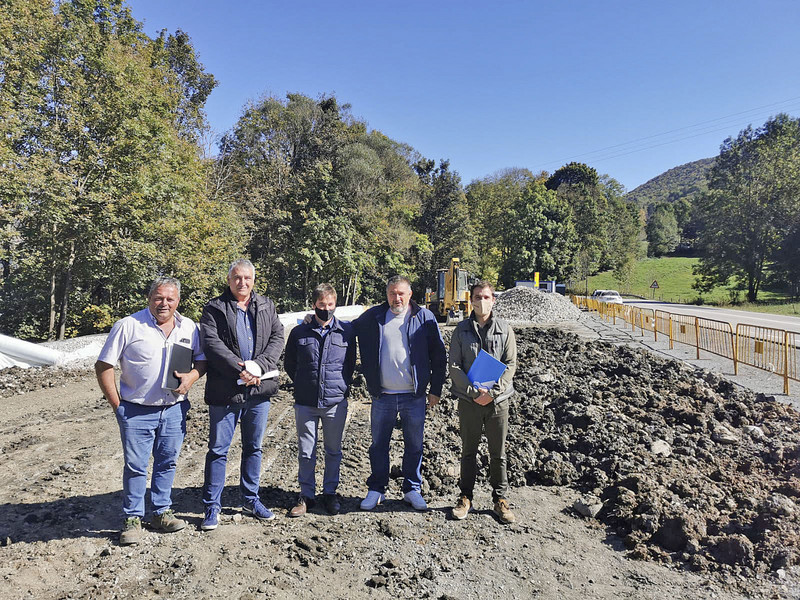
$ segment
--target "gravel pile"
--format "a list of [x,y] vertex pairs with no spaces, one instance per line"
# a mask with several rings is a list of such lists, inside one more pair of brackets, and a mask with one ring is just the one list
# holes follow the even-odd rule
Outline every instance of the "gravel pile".
[[534,288],[519,286],[504,292],[498,296],[493,311],[500,317],[512,323],[539,323],[575,320],[581,316],[580,310],[566,297],[559,294],[546,293]]
[[[576,516],[598,519],[622,537],[631,557],[685,565],[696,571],[722,571],[746,575],[780,570],[800,562],[800,414],[769,397],[738,389],[720,376],[637,350],[601,342],[586,343],[559,330],[516,329],[520,364],[515,380],[516,398],[512,401],[507,453],[509,479],[512,486],[539,485],[571,486],[585,494],[572,508]],[[455,400],[445,395],[441,409],[434,410],[426,424],[425,461],[427,492],[434,496],[456,497],[460,446]],[[488,457],[484,447],[481,453],[483,486],[487,486]]]

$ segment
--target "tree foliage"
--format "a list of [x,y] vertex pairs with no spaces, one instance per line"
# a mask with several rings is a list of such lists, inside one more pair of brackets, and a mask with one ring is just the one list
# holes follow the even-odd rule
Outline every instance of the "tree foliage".
[[562,281],[571,273],[573,258],[578,247],[576,232],[571,219],[569,206],[554,192],[546,188],[541,182],[534,181],[528,184],[512,205],[508,217],[510,221],[510,237],[509,241],[514,249],[503,264],[500,275],[500,281],[506,287],[513,287],[516,280],[533,280],[535,272],[539,272],[542,276]]
[[447,268],[452,257],[460,258],[461,267],[470,271],[475,271],[476,244],[466,197],[458,174],[449,168],[449,161],[441,160],[437,168],[433,160],[421,159],[413,166],[420,179],[422,191],[421,211],[417,224],[418,231],[427,238],[431,245],[430,263],[422,265],[421,282],[425,287],[436,288],[436,269]]
[[659,257],[672,252],[676,249],[680,240],[680,235],[677,220],[672,206],[668,204],[662,204],[657,206],[647,223],[648,256],[654,256]]
[[732,281],[735,287],[746,289],[748,301],[755,301],[769,267],[784,269],[792,264],[792,242],[795,229],[800,218],[800,121],[782,114],[768,120],[761,128],[746,127],[736,138],[726,139],[709,177],[709,192],[700,200],[699,210],[702,222],[700,243],[703,255],[696,270],[698,290],[707,290],[716,285],[725,285]]
[[323,96],[315,100],[300,94],[290,94],[284,100],[270,96],[248,106],[232,131],[222,139],[219,161],[230,165],[231,174],[222,194],[240,207],[248,224],[248,251],[258,268],[260,285],[268,285],[270,293],[284,309],[305,306],[315,285],[322,281],[333,282],[343,293],[343,302],[358,298],[380,298],[386,275],[401,272],[417,280],[419,267],[428,269],[431,249],[427,236],[414,229],[421,210],[422,187],[410,164],[420,159],[413,150],[374,131],[368,133],[366,124],[351,117],[348,105],[340,105],[334,96]]
[[3,283],[4,305],[14,307],[3,314],[5,330],[27,337],[64,335],[86,324],[83,312],[119,315],[141,305],[141,294],[149,279],[164,272],[184,278],[188,291],[208,292],[210,282],[195,274],[197,254],[215,262],[238,249],[226,236],[236,233],[235,221],[225,206],[211,205],[200,195],[206,170],[195,143],[203,124],[202,105],[215,82],[196,61],[186,34],[149,39],[121,0],[76,0],[56,4],[46,1],[13,0],[2,4],[0,39],[0,105],[3,109],[0,176],[5,271]]

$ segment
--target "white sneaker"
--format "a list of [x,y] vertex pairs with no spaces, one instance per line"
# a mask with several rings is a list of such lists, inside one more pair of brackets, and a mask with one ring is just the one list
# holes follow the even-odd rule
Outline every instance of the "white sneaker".
[[418,491],[412,491],[405,493],[403,498],[405,502],[409,504],[416,510],[420,511],[424,511],[428,508],[426,503],[424,499]]
[[383,502],[385,498],[383,494],[374,490],[370,490],[364,499],[360,504],[360,508],[367,511],[372,510],[379,504]]

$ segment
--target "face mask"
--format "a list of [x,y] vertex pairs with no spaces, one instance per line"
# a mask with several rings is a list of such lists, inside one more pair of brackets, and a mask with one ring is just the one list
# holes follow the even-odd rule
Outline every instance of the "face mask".
[[490,314],[492,309],[493,303],[490,299],[481,299],[473,304],[473,309],[477,316],[482,317],[486,316]]
[[315,314],[321,321],[326,322],[330,320],[334,316],[335,309],[321,309],[315,306]]

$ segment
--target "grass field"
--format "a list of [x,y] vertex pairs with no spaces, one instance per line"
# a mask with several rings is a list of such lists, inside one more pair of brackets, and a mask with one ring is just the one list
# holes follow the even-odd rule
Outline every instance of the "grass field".
[[[674,302],[691,303],[702,297],[703,303],[727,305],[731,304],[731,296],[728,288],[718,287],[708,293],[700,293],[692,288],[695,279],[691,269],[700,259],[683,257],[662,257],[664,258],[643,259],[637,263],[630,285],[626,287],[616,280],[611,272],[605,272],[588,278],[588,293],[596,289],[616,289],[623,295],[628,294]],[[772,304],[783,299],[785,295],[767,290],[762,290],[759,294],[759,300],[769,304],[744,304],[733,307],[745,310],[754,310],[779,314],[794,314],[798,309],[798,304]],[[581,281],[576,288],[580,291],[585,291],[586,284]],[[659,287],[653,291],[650,287],[653,281],[657,281]],[[740,293],[740,300],[744,299],[745,293]]]

